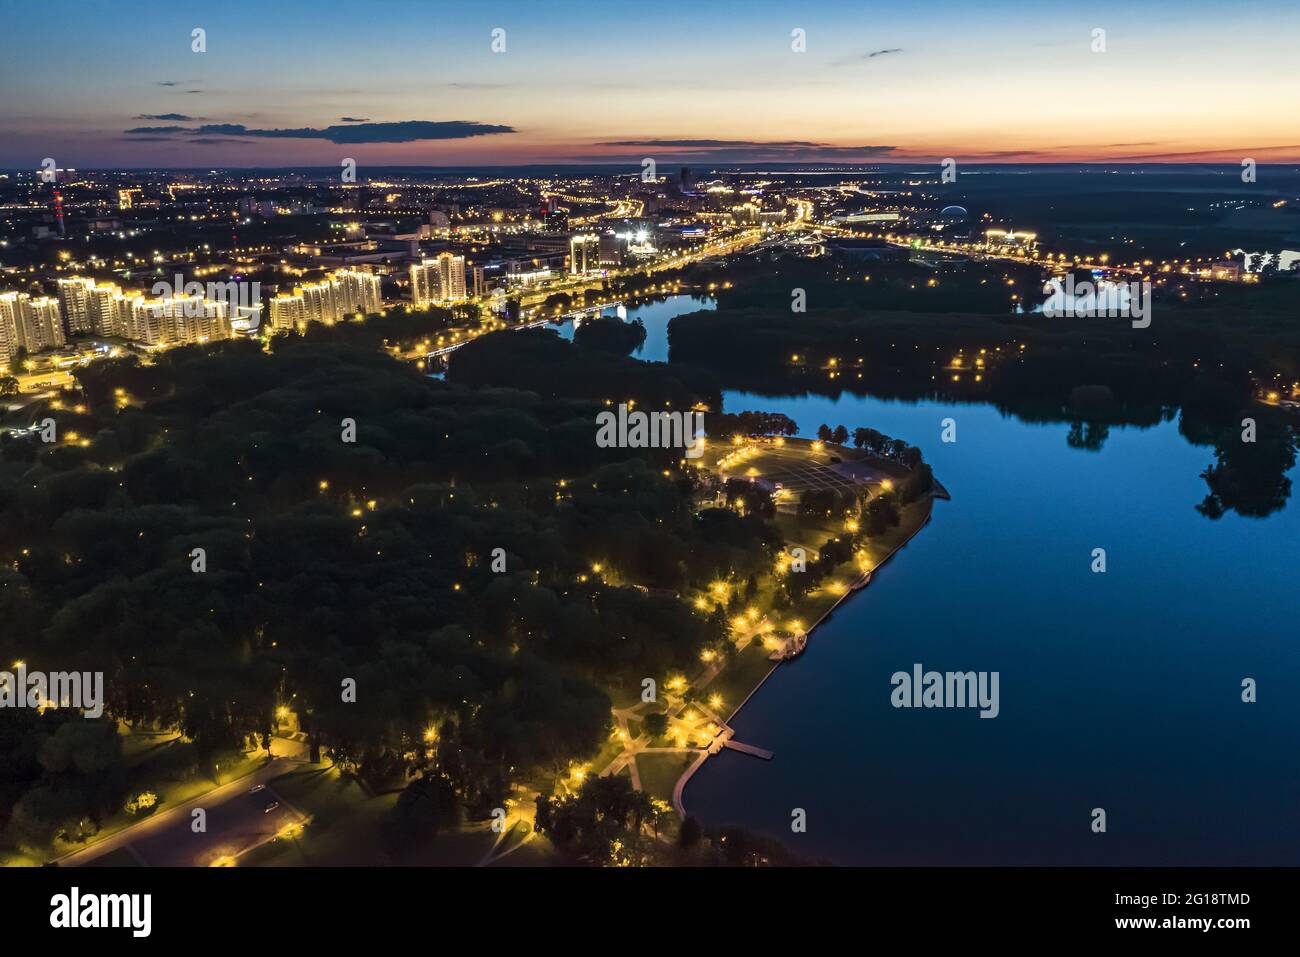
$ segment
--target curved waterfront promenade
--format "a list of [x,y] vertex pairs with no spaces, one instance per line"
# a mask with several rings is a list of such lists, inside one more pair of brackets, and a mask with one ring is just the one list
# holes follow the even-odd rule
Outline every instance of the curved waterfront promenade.
[[[718,744],[706,749],[701,749],[697,757],[676,782],[673,793],[673,807],[683,820],[686,816],[683,795],[685,786],[710,755],[720,750],[722,745]],[[724,741],[732,735],[731,723],[744,707],[783,663],[778,660],[722,722],[723,731],[719,739]],[[932,512],[904,538],[893,547],[887,554],[858,580],[869,579],[931,522]],[[825,622],[839,606],[861,589],[855,587],[848,590],[833,603],[807,630],[810,648],[815,630]],[[951,496],[941,484],[935,481],[929,504],[932,509],[934,499],[950,500]]]

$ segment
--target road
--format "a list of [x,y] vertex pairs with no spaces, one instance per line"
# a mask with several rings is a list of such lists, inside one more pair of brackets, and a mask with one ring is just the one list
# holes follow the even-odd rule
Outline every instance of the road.
[[[299,766],[299,760],[277,756],[252,773],[205,793],[185,803],[161,812],[57,861],[60,866],[94,866],[96,859],[123,849],[142,864],[150,866],[209,866],[220,863],[231,863],[242,854],[265,843],[289,826],[302,824],[307,816],[287,802],[268,785],[271,780]],[[192,828],[194,809],[204,809],[206,816],[206,831],[196,834]],[[269,812],[265,809],[275,801],[280,806]],[[260,785],[263,789],[253,793],[252,788]]]
[[[682,267],[688,264],[747,250],[752,251],[780,241],[786,233],[793,231],[799,226],[797,222],[768,235],[758,230],[748,230],[738,236],[707,243],[697,251],[632,269],[613,271],[604,276],[575,279],[555,285],[523,297],[521,307],[527,316],[524,322],[508,327],[515,330],[560,323],[567,319],[597,311],[601,306],[587,306],[576,308],[568,313],[535,319],[535,307],[551,296],[560,293],[573,294],[591,289],[603,289],[606,280],[622,275],[649,274]],[[464,334],[464,338],[436,348],[418,347],[403,353],[394,353],[397,358],[409,361],[439,357],[455,351],[475,337],[465,326],[449,328],[449,332]]]

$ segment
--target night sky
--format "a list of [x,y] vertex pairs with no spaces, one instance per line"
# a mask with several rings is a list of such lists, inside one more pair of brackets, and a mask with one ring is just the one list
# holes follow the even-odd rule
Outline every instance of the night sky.
[[[335,165],[348,156],[365,165],[438,165],[640,161],[859,161],[955,157],[964,162],[1118,160],[1294,161],[1300,157],[1300,123],[1296,119],[1300,4],[1277,2],[929,2],[835,3],[781,2],[436,2],[370,0],[20,3],[2,0],[4,7],[0,63],[0,167],[34,169],[47,155],[71,167]],[[191,52],[191,30],[206,29],[207,53]],[[1106,53],[1092,52],[1093,28],[1106,29]],[[506,52],[491,52],[492,29],[505,29]],[[807,52],[790,50],[794,28],[806,30]]]

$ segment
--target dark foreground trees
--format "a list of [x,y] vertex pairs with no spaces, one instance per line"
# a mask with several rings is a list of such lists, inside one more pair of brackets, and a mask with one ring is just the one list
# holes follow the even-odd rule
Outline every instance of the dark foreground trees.
[[[724,637],[723,624],[675,597],[689,586],[766,567],[779,541],[761,518],[726,515],[724,532],[691,508],[693,481],[652,450],[598,448],[590,380],[550,381],[544,395],[495,385],[537,348],[589,369],[639,403],[678,397],[687,407],[706,399],[669,368],[512,333],[493,345],[477,339],[470,386],[432,380],[376,351],[288,336],[268,353],[251,341],[173,350],[146,367],[132,361],[95,364],[79,373],[85,389],[54,412],[62,442],[7,438],[0,447],[0,659],[43,670],[103,671],[108,716],[183,729],[202,760],[271,734],[279,707],[295,713],[312,749],[378,788],[426,774],[431,727],[439,732],[438,773],[468,814],[488,814],[513,774],[590,757],[608,736],[610,711],[604,688],[686,668]],[[121,805],[111,780],[75,780],[29,753],[12,761],[0,786],[0,818],[15,818],[31,840]]]

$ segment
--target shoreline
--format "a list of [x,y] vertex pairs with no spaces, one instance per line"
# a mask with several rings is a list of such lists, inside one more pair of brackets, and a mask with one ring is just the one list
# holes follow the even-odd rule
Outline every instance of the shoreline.
[[[891,549],[870,571],[862,574],[873,576],[888,563],[922,530],[930,524],[933,516],[933,504],[935,500],[950,501],[951,497],[945,488],[936,481],[927,503],[930,510],[923,521]],[[710,748],[703,748],[699,755],[677,780],[673,792],[673,806],[679,817],[684,820],[687,815],[683,800],[684,790],[689,781],[715,751]],[[733,720],[780,667],[788,662],[777,661],[762,677],[723,721],[723,728],[730,732]],[[806,631],[810,646],[815,631],[846,601],[864,589],[850,589],[838,598]],[[717,679],[716,673],[710,681]]]

